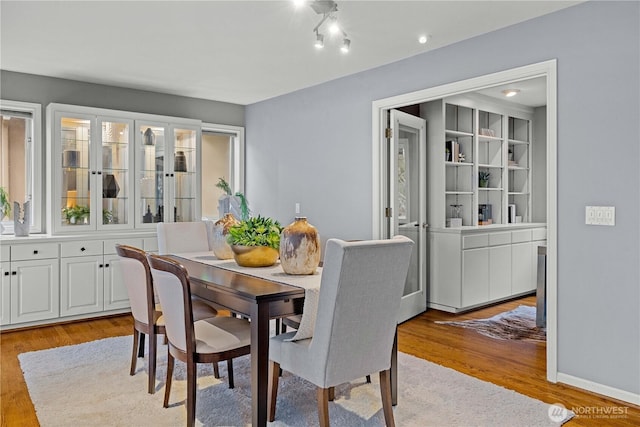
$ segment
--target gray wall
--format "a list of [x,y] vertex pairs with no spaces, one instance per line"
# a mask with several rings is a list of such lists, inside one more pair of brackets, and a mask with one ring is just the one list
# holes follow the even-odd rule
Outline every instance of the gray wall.
[[[639,261],[640,163],[638,118],[640,114],[640,2],[601,2],[591,1],[561,11],[395,63],[246,107],[246,193],[254,211],[288,222],[294,215],[294,202],[301,202],[302,211],[323,237],[364,238],[371,236],[372,168],[371,102],[380,99],[555,58],[558,63],[558,372],[633,393],[640,394],[640,280]],[[616,227],[585,226],[585,205],[616,205]]]
[[178,96],[139,90],[80,82],[76,81],[1,70],[0,75],[1,98],[9,100],[38,103],[42,104],[44,116],[46,106],[51,102],[154,114],[197,119],[210,123],[244,126],[244,106],[235,104]]

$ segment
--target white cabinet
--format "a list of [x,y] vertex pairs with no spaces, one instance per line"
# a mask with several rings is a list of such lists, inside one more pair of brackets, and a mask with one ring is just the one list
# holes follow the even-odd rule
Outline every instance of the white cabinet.
[[155,228],[157,222],[195,221],[201,217],[200,183],[201,121],[52,103],[47,107],[48,135],[48,162],[51,174],[48,184],[49,227],[53,234]]
[[449,229],[431,230],[430,235],[430,277],[428,305],[433,308],[451,312],[460,312],[535,291],[536,277],[535,265],[537,258],[537,246],[545,243],[546,231],[543,225],[528,224],[520,226],[514,225],[479,227],[460,229]]
[[106,111],[81,107],[50,104],[47,110],[49,125],[50,144],[51,186],[52,229],[53,233],[125,229],[133,229],[133,206],[132,202],[133,184],[133,120],[125,117],[113,117],[99,114]]
[[67,316],[99,312],[129,307],[129,301],[119,268],[119,258],[115,250],[115,244],[119,243],[138,247],[142,246],[142,239],[114,239],[79,242],[65,242],[61,244],[61,316]]
[[2,262],[2,324],[30,322],[55,318],[59,316],[59,279],[58,256],[58,245],[53,243],[40,243],[11,247],[10,262]]
[[465,95],[428,102],[421,106],[421,116],[428,121],[429,219],[431,226],[437,228],[460,226],[452,218],[461,218],[463,227],[471,227],[479,225],[507,224],[519,222],[526,223],[531,221],[531,151],[533,110],[525,107],[517,108],[512,105],[504,105],[477,96]]

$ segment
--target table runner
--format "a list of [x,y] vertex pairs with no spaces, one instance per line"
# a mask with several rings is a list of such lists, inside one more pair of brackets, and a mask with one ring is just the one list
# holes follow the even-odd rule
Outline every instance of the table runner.
[[300,326],[295,335],[286,341],[292,341],[306,339],[312,337],[314,328],[318,305],[321,279],[322,267],[318,267],[315,274],[309,275],[291,275],[284,272],[278,260],[273,266],[265,267],[244,267],[240,266],[233,260],[221,260],[216,257],[213,252],[190,252],[188,253],[178,253],[173,255],[193,261],[252,276],[276,282],[287,285],[299,287],[305,289],[305,298],[303,306],[303,314],[300,322]]

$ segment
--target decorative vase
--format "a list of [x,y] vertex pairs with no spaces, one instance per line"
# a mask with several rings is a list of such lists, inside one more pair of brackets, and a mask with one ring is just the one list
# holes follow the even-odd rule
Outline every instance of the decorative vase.
[[239,224],[239,221],[230,213],[226,213],[221,219],[214,223],[213,230],[212,250],[218,259],[231,259],[235,256],[230,246],[226,241],[229,228],[234,225]]
[[174,172],[187,172],[187,163],[185,153],[182,151],[177,151],[175,156],[174,163]]
[[278,258],[278,250],[267,246],[254,246],[230,245],[233,252],[234,258],[237,264],[244,267],[266,267],[275,264]]
[[313,225],[309,224],[306,217],[296,217],[293,223],[285,227],[281,235],[280,244],[280,255],[281,265],[286,274],[304,275],[313,274],[318,266],[320,261],[321,251],[320,237],[316,229]]

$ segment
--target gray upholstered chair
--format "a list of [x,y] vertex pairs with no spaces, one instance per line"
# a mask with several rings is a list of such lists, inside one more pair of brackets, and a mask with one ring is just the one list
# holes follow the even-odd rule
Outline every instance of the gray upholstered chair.
[[[121,264],[122,279],[127,289],[132,313],[134,320],[132,357],[130,371],[130,375],[134,375],[137,363],[137,357],[144,357],[144,348],[145,336],[149,335],[149,369],[148,390],[151,394],[155,393],[156,361],[157,349],[157,334],[165,334],[164,320],[161,307],[155,295],[154,284],[145,251],[135,247],[117,244],[116,251],[121,258]],[[216,316],[217,311],[208,305],[196,301],[193,306],[195,319],[201,319]],[[219,375],[216,365],[216,375]]]
[[158,295],[164,311],[165,327],[168,344],[167,376],[165,386],[164,407],[168,407],[174,366],[176,358],[187,364],[187,426],[193,426],[195,422],[196,394],[197,389],[196,378],[198,363],[213,363],[214,368],[219,361],[227,360],[229,376],[229,387],[233,388],[233,372],[232,359],[250,353],[251,328],[248,320],[231,317],[218,316],[194,322],[190,286],[188,274],[184,267],[172,259],[157,255],[147,255],[152,270]]
[[392,351],[401,299],[407,275],[413,242],[404,236],[397,236],[388,240],[349,242],[333,239],[327,241],[322,275],[317,317],[312,338],[296,341],[286,341],[294,336],[295,332],[277,335],[270,339],[270,374],[268,415],[270,422],[275,419],[279,369],[290,372],[309,381],[318,387],[317,395],[320,426],[329,426],[328,401],[333,399],[333,387],[379,371],[384,416],[387,426],[394,426],[391,397],[390,372]]

